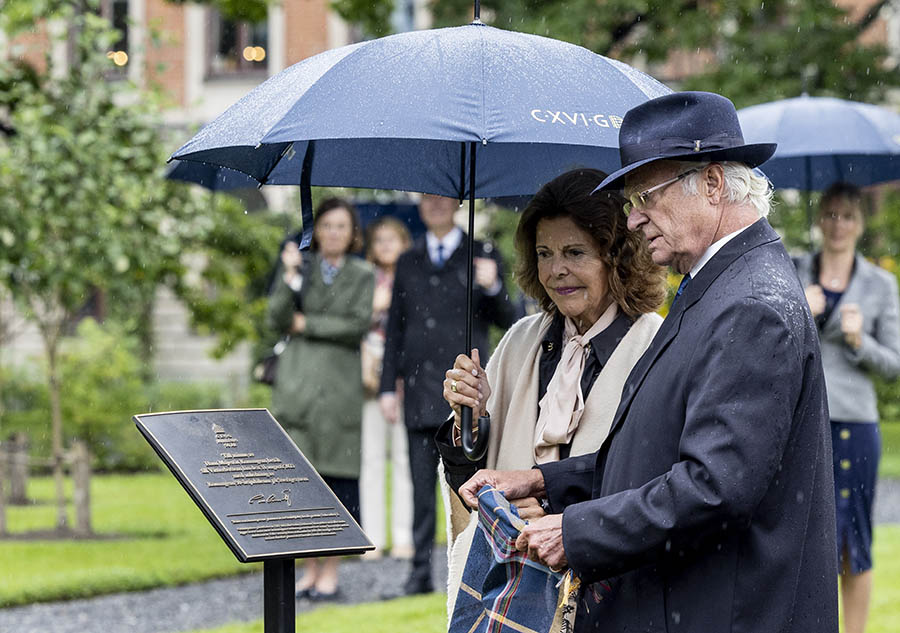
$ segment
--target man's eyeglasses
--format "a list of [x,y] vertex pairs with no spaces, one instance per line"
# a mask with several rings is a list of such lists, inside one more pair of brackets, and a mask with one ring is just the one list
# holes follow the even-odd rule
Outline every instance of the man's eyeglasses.
[[665,181],[647,189],[630,195],[627,202],[624,205],[623,210],[626,217],[635,209],[640,210],[645,206],[650,195],[651,194],[685,178],[690,175],[703,169],[703,167],[696,167],[688,170],[671,179]]

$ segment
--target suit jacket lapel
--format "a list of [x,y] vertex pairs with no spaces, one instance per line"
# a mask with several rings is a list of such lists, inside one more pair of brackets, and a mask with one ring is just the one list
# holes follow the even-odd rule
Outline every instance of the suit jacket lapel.
[[695,279],[691,280],[673,306],[648,348],[633,368],[624,386],[620,402],[611,427],[604,444],[608,442],[624,419],[635,395],[658,357],[668,346],[677,334],[679,330],[684,311],[702,298],[706,291],[715,279],[737,259],[750,250],[766,243],[777,241],[778,236],[765,219],[760,219],[726,244],[705,264]]

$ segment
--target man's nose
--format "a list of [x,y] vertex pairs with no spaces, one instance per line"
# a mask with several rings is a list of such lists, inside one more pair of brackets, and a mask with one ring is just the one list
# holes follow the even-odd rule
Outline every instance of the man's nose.
[[629,214],[627,220],[627,226],[629,230],[634,231],[638,230],[638,228],[647,222],[649,218],[636,208],[633,208]]

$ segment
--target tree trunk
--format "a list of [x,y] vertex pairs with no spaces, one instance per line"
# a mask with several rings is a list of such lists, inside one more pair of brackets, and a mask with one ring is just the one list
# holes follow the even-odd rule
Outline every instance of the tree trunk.
[[63,428],[58,360],[58,337],[53,340],[45,340],[47,348],[49,392],[51,408],[51,432],[53,471],[57,500],[57,529],[64,530],[67,526],[66,497],[65,499],[63,462],[64,458],[63,445]]
[[11,435],[6,445],[7,470],[8,474],[9,488],[7,502],[11,505],[28,505],[27,490],[27,483],[29,472],[29,443],[27,434],[23,432],[18,432]]
[[6,536],[6,519],[5,510],[6,512],[4,481],[6,479],[6,475],[8,463],[5,444],[0,443],[0,536]]
[[74,442],[71,453],[72,457],[73,499],[75,508],[76,518],[75,532],[80,535],[86,536],[91,534],[90,501],[91,456],[86,443],[82,439]]

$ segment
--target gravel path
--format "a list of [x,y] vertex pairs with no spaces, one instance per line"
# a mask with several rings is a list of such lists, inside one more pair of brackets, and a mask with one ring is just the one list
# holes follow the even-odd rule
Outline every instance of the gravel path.
[[[233,622],[261,619],[263,615],[262,573],[252,573],[237,577],[178,587],[139,592],[115,594],[91,599],[31,605],[0,610],[0,633],[176,633],[216,627]],[[340,570],[341,603],[376,602],[385,591],[399,591],[408,575],[410,562],[396,559],[385,558],[375,561],[349,560],[341,563]],[[438,589],[446,585],[446,550],[438,547],[434,553],[434,583]],[[296,603],[297,614],[329,603],[312,603],[303,599]]]
[[[180,587],[140,592],[117,594],[86,600],[31,605],[0,610],[0,633],[176,633],[220,626],[227,623],[260,619],[262,615],[262,577],[260,572],[237,577]],[[340,566],[341,602],[348,603],[376,601],[384,591],[400,589],[410,569],[407,561],[386,558],[378,561],[348,560]],[[900,480],[881,480],[879,484],[874,513],[875,523],[900,523]],[[434,581],[437,588],[444,586],[446,575],[446,551],[441,548],[435,550]],[[298,614],[320,606],[304,600],[296,602]]]

